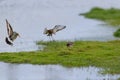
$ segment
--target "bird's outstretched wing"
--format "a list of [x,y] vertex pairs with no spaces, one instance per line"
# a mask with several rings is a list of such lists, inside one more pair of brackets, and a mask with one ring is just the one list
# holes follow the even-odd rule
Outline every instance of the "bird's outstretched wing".
[[66,28],[66,26],[62,25],[55,25],[54,29],[53,27],[53,32],[56,33],[58,31],[62,30]]
[[7,19],[6,20],[7,32],[9,36],[13,34],[13,30],[10,24]]

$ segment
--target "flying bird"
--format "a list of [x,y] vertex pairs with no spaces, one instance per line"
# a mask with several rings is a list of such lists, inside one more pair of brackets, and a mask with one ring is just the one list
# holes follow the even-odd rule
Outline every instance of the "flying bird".
[[54,42],[54,40],[52,36],[53,34],[57,34],[55,33],[66,28],[66,26],[62,25],[55,25],[54,28],[50,29],[45,28],[44,30],[44,34],[48,35],[47,36],[51,37]]
[[17,32],[13,31],[13,30],[10,24],[6,18],[6,23],[7,29],[8,37],[6,37],[5,42],[10,45],[14,45],[13,44],[12,42],[19,36],[20,38],[20,36]]

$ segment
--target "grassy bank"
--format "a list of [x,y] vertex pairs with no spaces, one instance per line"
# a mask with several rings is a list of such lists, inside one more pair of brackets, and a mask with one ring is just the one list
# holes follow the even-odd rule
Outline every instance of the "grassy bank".
[[8,62],[13,63],[23,63],[40,64],[59,64],[70,67],[73,67],[78,66],[76,67],[85,66],[92,66],[101,67],[105,69],[105,73],[110,73],[114,74],[115,73],[119,73],[120,75],[120,45],[120,41],[111,41],[107,42],[87,41],[75,41],[73,46],[71,48],[67,48],[66,46],[66,42],[64,41],[60,41],[62,42],[38,42],[38,44],[41,44],[46,45],[45,49],[43,51],[27,52],[19,52],[15,54],[9,53],[1,53],[0,56],[0,61]]
[[[115,8],[108,9],[96,8],[98,7],[91,9],[91,11],[83,14],[79,14],[82,15],[83,15],[88,18],[95,19],[99,20],[104,21],[108,24],[112,25],[113,26],[119,26],[120,24],[120,9],[113,9]],[[120,37],[120,30],[117,30],[114,34],[114,36],[119,37]]]
[[105,21],[105,22],[114,26],[116,26],[120,25],[120,9],[113,9],[115,8],[108,9],[104,9],[96,7],[96,8],[91,9],[89,12],[81,14],[79,15],[83,15],[88,18],[100,20]]
[[115,33],[114,31],[114,36],[119,37],[120,37],[120,27]]

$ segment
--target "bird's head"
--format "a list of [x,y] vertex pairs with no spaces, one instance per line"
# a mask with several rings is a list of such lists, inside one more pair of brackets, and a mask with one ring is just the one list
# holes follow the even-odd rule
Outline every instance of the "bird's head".
[[19,33],[15,32],[13,33],[17,35],[15,36],[19,36],[20,37]]

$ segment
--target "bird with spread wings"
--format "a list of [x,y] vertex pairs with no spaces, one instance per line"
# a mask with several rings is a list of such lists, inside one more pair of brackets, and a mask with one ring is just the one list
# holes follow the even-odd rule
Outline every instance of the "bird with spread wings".
[[12,42],[18,37],[16,36],[20,36],[17,32],[13,31],[13,30],[10,24],[6,18],[6,23],[7,29],[8,37],[5,38],[5,42],[9,45],[13,45],[13,43]]
[[49,29],[45,28],[44,30],[44,34],[48,35],[47,36],[51,37],[53,41],[54,41],[53,37],[51,36],[57,32],[66,28],[66,26],[62,25],[56,25],[51,29]]

